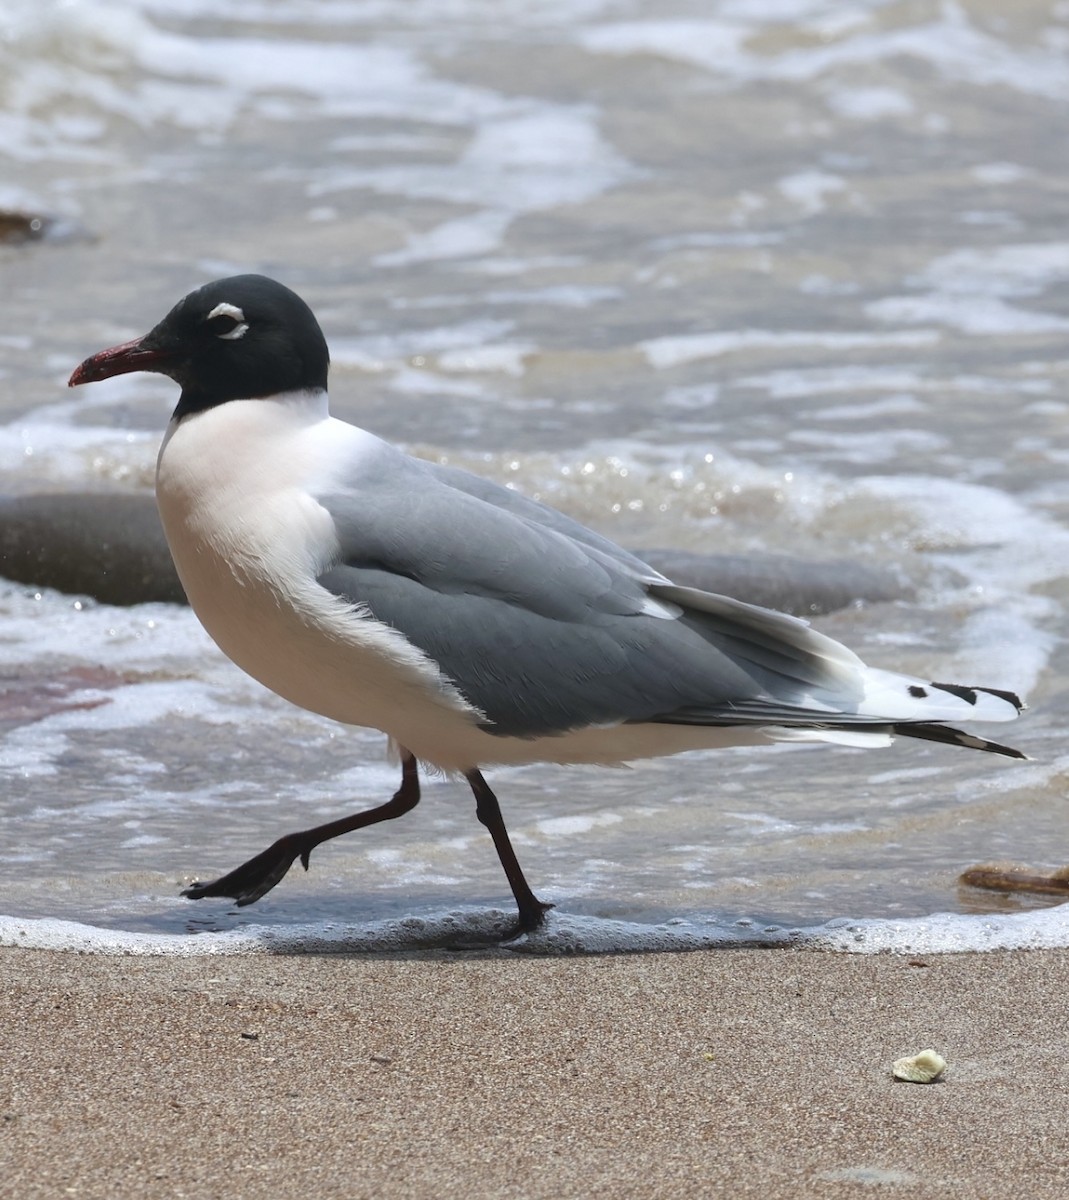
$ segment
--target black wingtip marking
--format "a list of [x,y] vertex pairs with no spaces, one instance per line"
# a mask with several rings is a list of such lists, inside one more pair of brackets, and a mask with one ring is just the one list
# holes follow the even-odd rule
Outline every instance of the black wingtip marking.
[[932,682],[931,686],[954,696],[972,705],[977,704],[977,689],[960,685]]
[[992,753],[1018,760],[1027,760],[1028,756],[1015,748],[970,734],[963,731],[939,724],[927,723],[900,723],[892,727],[895,734]]
[[959,685],[932,682],[931,686],[955,696],[972,705],[977,703],[978,693],[987,694],[1002,700],[1014,706],[1019,713],[1027,707],[1017,694],[1011,691],[985,687],[967,687]]
[[1018,712],[1024,711],[1028,706],[1020,698],[1017,694],[1007,690],[1004,690],[982,687],[975,690],[992,695],[1011,704],[1016,708]]

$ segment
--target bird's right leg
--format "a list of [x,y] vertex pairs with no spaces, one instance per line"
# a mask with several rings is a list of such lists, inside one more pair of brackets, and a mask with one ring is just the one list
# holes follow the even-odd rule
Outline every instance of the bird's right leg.
[[180,894],[191,899],[211,897],[231,897],[241,907],[255,902],[280,882],[298,857],[307,871],[311,851],[323,842],[364,827],[399,817],[412,810],[420,800],[420,792],[417,761],[414,756],[402,749],[402,781],[398,790],[388,802],[374,808],[306,830],[283,836],[265,850],[222,877],[208,883],[195,883]]
[[473,769],[465,774],[476,800],[476,816],[490,833],[518,907],[518,923],[504,940],[508,941],[522,933],[533,932],[544,923],[546,912],[555,906],[538,900],[526,880],[511,843],[501,812],[498,800],[478,769]]

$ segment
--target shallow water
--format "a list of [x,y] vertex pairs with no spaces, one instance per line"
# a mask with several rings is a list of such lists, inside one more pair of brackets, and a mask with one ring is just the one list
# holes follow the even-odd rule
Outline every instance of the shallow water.
[[[166,380],[127,377],[69,394],[65,377],[86,353],[147,330],[184,292],[216,275],[260,269],[299,289],[318,312],[332,346],[334,411],[414,449],[514,483],[628,544],[853,558],[902,570],[918,590],[916,600],[843,613],[819,623],[879,666],[1023,691],[1033,707],[1017,727],[991,731],[1030,754],[1028,765],[901,741],[885,752],[801,747],[687,756],[623,772],[532,767],[493,774],[518,850],[539,893],[579,919],[819,925],[829,919],[1017,911],[1038,904],[957,887],[960,870],[982,860],[1064,864],[1067,533],[1069,246],[1064,230],[1064,111],[1069,92],[1069,4],[722,2],[700,4],[560,0],[554,3],[237,0],[222,12],[202,0],[10,0],[0,21],[0,201],[59,214],[95,235],[0,251],[0,491],[146,487],[175,389]],[[331,845],[252,910],[176,899],[181,882],[222,872],[283,832],[381,801],[397,783],[376,735],[334,728],[272,698],[221,660],[188,612],[163,608],[118,610],[9,584],[0,586],[4,815],[0,912],[153,933],[394,918],[506,901],[504,882],[464,787],[436,780],[407,821]]]

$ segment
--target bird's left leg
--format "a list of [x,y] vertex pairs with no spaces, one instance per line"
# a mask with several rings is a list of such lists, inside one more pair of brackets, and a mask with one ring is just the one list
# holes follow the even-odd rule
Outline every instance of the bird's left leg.
[[398,790],[388,802],[371,809],[306,830],[283,836],[262,852],[222,877],[208,883],[195,883],[181,893],[186,898],[231,897],[240,907],[253,903],[280,882],[298,857],[307,871],[311,851],[321,843],[349,832],[386,820],[402,816],[416,806],[420,798],[417,759],[402,749],[402,781]]

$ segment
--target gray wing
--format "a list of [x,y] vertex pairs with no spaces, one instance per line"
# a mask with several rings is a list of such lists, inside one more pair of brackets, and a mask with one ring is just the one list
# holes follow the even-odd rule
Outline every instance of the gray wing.
[[648,582],[670,582],[663,574],[637,556],[557,510],[529,498],[518,492],[458,468],[428,462],[423,464],[434,478],[450,487],[546,528],[554,530],[610,559],[633,574],[635,578]]
[[[320,584],[351,602],[363,605],[434,659],[467,699],[486,716],[488,731],[506,736],[542,736],[592,725],[636,721],[674,721],[722,724],[814,721],[813,701],[836,711],[858,699],[857,661],[850,653],[792,618],[672,584],[633,556],[554,511],[456,469],[434,468],[396,452],[360,488],[316,497],[334,519],[340,546],[337,560],[320,577]],[[658,606],[675,617],[650,615]]]

